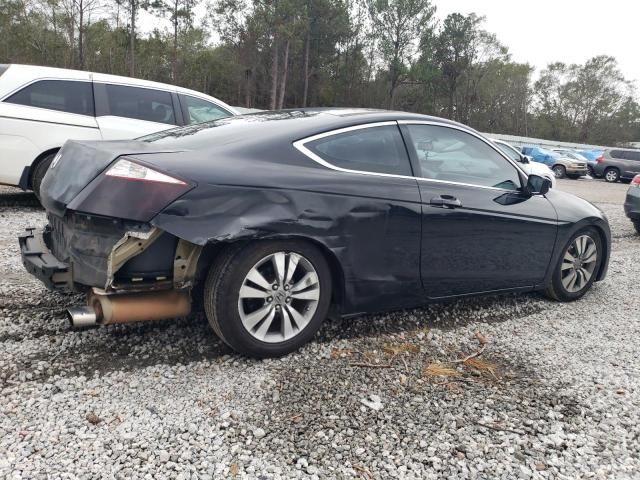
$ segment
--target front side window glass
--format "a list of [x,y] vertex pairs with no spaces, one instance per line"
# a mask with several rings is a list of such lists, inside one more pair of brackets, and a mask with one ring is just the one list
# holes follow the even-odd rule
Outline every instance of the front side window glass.
[[517,169],[484,141],[468,133],[453,128],[431,125],[408,125],[411,142],[416,154],[421,171],[421,176],[430,179],[514,190],[520,188],[521,184]]
[[306,143],[305,147],[332,165],[345,169],[408,176],[412,175],[410,164],[399,129],[394,125],[388,125],[354,130],[336,134]]
[[187,115],[186,119],[188,124],[192,124],[216,120],[230,116],[230,113],[215,104],[205,100],[186,95],[180,95],[181,101],[184,105]]

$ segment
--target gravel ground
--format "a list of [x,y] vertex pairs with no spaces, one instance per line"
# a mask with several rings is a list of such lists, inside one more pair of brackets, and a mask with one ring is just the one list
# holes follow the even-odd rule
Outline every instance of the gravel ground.
[[[609,276],[581,301],[570,304],[556,304],[536,294],[493,297],[436,305],[417,310],[327,322],[317,339],[299,352],[278,360],[254,361],[233,354],[214,336],[201,314],[181,320],[73,331],[67,326],[63,308],[83,299],[51,293],[21,269],[15,237],[25,226],[44,223],[44,215],[29,195],[6,190],[0,196],[0,478],[33,479],[141,478],[194,479],[220,478],[507,479],[640,478],[640,363],[636,341],[640,333],[640,305],[637,276],[640,240],[622,212],[621,201],[627,186],[591,181],[560,181],[559,187],[595,200],[610,218],[614,240]],[[483,346],[483,355],[457,363]]]

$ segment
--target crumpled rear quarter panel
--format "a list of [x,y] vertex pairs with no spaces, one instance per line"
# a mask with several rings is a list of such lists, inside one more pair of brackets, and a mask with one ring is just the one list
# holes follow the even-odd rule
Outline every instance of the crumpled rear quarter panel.
[[[348,185],[342,187],[346,192],[332,194],[301,190],[213,185],[201,185],[175,202],[152,220],[153,225],[178,237],[199,245],[239,240],[301,237],[311,239],[320,244],[336,258],[342,267],[347,304],[344,313],[356,312],[362,306],[370,310],[404,307],[422,302],[419,268],[420,230],[420,204],[415,180],[398,179],[389,181],[385,180],[380,186],[369,190],[372,196],[350,194]],[[336,182],[333,190],[341,190],[340,182]],[[397,198],[385,198],[392,192]]]

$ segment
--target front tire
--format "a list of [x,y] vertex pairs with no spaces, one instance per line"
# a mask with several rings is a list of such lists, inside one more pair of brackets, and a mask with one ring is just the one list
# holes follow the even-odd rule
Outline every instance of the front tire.
[[32,189],[34,193],[38,200],[41,200],[41,196],[40,191],[42,182],[56,154],[56,151],[46,156],[40,161],[37,164],[34,168],[32,176]]
[[604,174],[604,178],[606,182],[612,183],[616,183],[620,178],[620,173],[618,169],[616,168],[609,168],[605,170]]
[[553,272],[551,280],[545,292],[552,299],[565,302],[577,300],[583,296],[591,287],[595,280],[601,264],[604,252],[601,237],[594,228],[586,228],[573,235],[564,247]]
[[566,169],[564,166],[560,165],[554,165],[552,169],[556,178],[561,179],[562,179],[566,177]]
[[329,267],[322,253],[314,246],[304,241],[292,240],[278,240],[251,243],[241,247],[233,247],[221,254],[211,267],[204,287],[204,304],[207,317],[213,329],[224,342],[239,353],[252,357],[277,357],[293,352],[312,339],[326,317],[330,306],[332,287]]

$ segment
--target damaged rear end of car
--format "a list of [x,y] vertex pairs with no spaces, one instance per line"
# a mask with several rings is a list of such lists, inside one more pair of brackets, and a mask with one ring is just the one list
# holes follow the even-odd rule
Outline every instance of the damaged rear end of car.
[[191,292],[202,247],[176,237],[154,226],[151,221],[160,211],[196,186],[193,182],[162,171],[145,162],[145,156],[159,153],[144,142],[80,142],[68,141],[56,158],[42,184],[42,203],[46,210],[48,223],[44,229],[29,228],[19,239],[23,262],[27,270],[52,289],[87,293],[87,305],[68,309],[72,325],[82,326],[174,318],[187,315],[191,309]]

